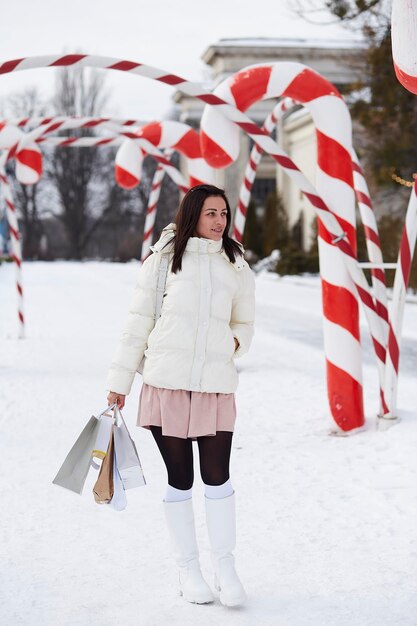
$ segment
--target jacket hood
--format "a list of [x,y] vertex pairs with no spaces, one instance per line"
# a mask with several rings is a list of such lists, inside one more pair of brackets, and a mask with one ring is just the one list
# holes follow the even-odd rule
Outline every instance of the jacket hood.
[[[176,229],[176,223],[169,223],[162,231],[159,239],[150,249],[155,253],[161,252],[163,254],[172,252],[174,247],[173,238],[174,240]],[[238,256],[232,264],[236,271],[240,271],[243,269],[245,262],[243,257],[244,249],[242,245],[238,242],[242,252],[242,256]],[[230,260],[223,248],[219,247],[218,251],[230,264]],[[199,239],[197,238],[190,238],[189,243],[191,239]],[[187,244],[187,248],[192,247]]]
[[[175,235],[176,227],[175,223],[169,223],[162,231],[159,240],[153,245],[149,248],[154,252],[159,252],[163,250],[163,253],[171,252],[173,248],[173,239]],[[172,241],[171,245],[167,245],[167,244]]]

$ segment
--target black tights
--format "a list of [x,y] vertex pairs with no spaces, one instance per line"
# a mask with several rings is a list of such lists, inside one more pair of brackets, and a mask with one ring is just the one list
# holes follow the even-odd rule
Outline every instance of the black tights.
[[[165,463],[168,475],[168,484],[176,489],[187,490],[192,487],[194,478],[193,459],[192,440],[163,435],[161,426],[149,426]],[[197,438],[199,451],[200,471],[203,482],[208,485],[221,485],[229,479],[229,465],[233,432],[219,431],[215,436],[203,436]]]

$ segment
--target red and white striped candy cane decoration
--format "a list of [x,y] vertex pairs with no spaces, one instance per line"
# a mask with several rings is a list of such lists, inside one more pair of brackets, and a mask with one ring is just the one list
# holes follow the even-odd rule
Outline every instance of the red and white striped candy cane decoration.
[[[248,67],[228,78],[215,89],[215,94],[232,103],[240,110],[245,110],[258,101],[274,97],[289,97],[307,107],[315,122],[318,151],[317,176],[318,190],[334,214],[346,235],[352,249],[356,251],[355,211],[351,157],[351,122],[348,110],[337,89],[330,83],[311,69],[296,63],[274,63]],[[362,386],[362,363],[359,329],[359,320],[356,290],[346,269],[344,260],[327,235],[326,230],[319,219],[319,244],[324,316],[324,334],[329,402],[332,414],[337,424],[344,430],[362,426],[364,422]],[[239,137],[236,129],[225,118],[219,124],[219,114],[210,107],[206,107],[201,122],[201,134],[203,153],[210,164],[219,167],[224,167],[237,158],[239,150]]]
[[[384,417],[390,419],[396,419],[397,388],[398,382],[400,343],[400,339],[403,317],[404,305],[416,240],[417,228],[417,215],[416,182],[412,189],[402,236],[398,261],[394,282],[393,295],[391,306],[391,322],[389,330],[388,347],[386,366],[385,392],[388,407]],[[392,50],[394,66],[397,77],[401,84],[412,93],[417,94],[417,0],[394,0],[392,7]]]
[[401,241],[399,254],[393,289],[393,294],[390,312],[390,322],[385,373],[385,397],[387,408],[383,418],[397,419],[397,394],[400,348],[400,338],[401,334],[405,301],[417,235],[417,194],[416,187],[417,181],[415,181],[411,193],[406,215],[406,219]]
[[[14,156],[23,152],[36,144],[45,143],[47,137],[50,133],[65,130],[90,127],[95,124],[94,118],[76,118],[61,117],[53,119],[49,122],[23,135],[17,146],[14,147],[9,156]],[[142,152],[138,155],[138,151],[142,150],[149,154],[161,164],[174,181],[183,191],[187,191],[189,187],[181,173],[164,156],[162,152],[146,139],[138,136],[124,127],[120,126],[102,119],[100,123],[107,126],[110,129],[135,143],[137,151],[131,150],[131,156],[132,162],[141,157]],[[120,143],[118,138],[111,139],[102,137],[70,138],[66,137],[61,143],[60,138],[56,138],[55,145],[70,146],[104,145],[114,143]],[[39,178],[40,172],[35,169],[33,176],[37,175]]]
[[399,81],[406,89],[417,95],[417,4],[416,0],[393,0],[392,6],[391,25],[392,52],[395,71],[397,77]]
[[[197,132],[187,124],[170,120],[150,123],[143,126],[136,132],[138,136],[147,140],[160,149],[169,150],[171,155],[174,150],[180,152],[186,160],[190,187],[205,183],[214,184],[214,170],[210,168],[202,157],[199,136]],[[157,201],[159,197],[163,174],[161,172],[161,184],[159,180],[160,174],[157,169],[155,175],[157,179],[152,186],[146,218],[141,257],[143,261],[149,254],[155,220]]]
[[21,141],[25,136],[21,129],[1,121],[0,126],[0,149],[9,149],[8,159],[14,157],[16,165],[16,178],[23,184],[33,184],[39,181],[42,171],[42,161],[41,152],[37,145],[33,142],[29,140],[23,147]]
[[172,149],[177,151],[186,158],[190,187],[200,184],[213,184],[215,179],[213,169],[207,165],[206,161],[202,157],[199,134],[190,126],[181,122],[168,120],[147,124],[138,129],[137,136],[146,139],[159,149]]
[[[95,128],[110,123],[130,127],[143,125],[143,120],[128,119],[108,117],[86,117],[88,116],[78,117],[75,116],[70,119],[79,120],[83,119],[84,121],[83,127],[88,128]],[[38,127],[46,124],[50,124],[52,121],[61,119],[68,119],[68,117],[62,116],[38,117],[31,117],[9,118],[0,120],[0,128],[2,124],[7,124],[23,128],[26,126]]]
[[388,338],[388,305],[385,272],[383,265],[383,259],[377,223],[368,187],[357,155],[353,148],[352,155],[353,176],[355,192],[360,214],[364,229],[369,260],[372,265],[379,266],[371,268],[372,282],[376,307],[377,312],[383,322],[384,332]]
[[[257,144],[253,145],[245,171],[244,178],[240,190],[238,202],[234,217],[233,228],[233,236],[237,241],[242,242],[246,220],[247,211],[249,204],[258,166],[261,160],[263,152]],[[291,107],[293,103],[291,99],[287,98],[278,103],[266,118],[262,127],[268,134],[272,133],[282,115]]]
[[5,169],[5,165],[7,158],[7,153],[4,153],[0,158],[0,181],[5,201],[8,224],[10,233],[12,257],[14,262],[15,268],[16,283],[18,302],[18,306],[19,338],[24,338],[25,328],[23,301],[22,266],[22,253],[16,209],[11,190],[7,177]]
[[[162,166],[158,165],[155,171],[152,182],[150,194],[148,200],[147,209],[145,219],[144,231],[141,252],[141,259],[142,263],[146,259],[150,252],[155,223],[157,206],[159,199],[165,172]],[[173,149],[165,149],[165,156],[168,160],[174,152]]]
[[[83,55],[70,54],[63,56],[56,55],[19,59],[6,62],[0,65],[0,73],[6,73],[40,67],[72,66],[97,67],[122,71],[144,76],[175,87],[184,93],[211,105],[245,132],[266,152],[283,167],[284,171],[295,181],[315,209],[329,240],[340,250],[343,255],[349,274],[355,281],[360,296],[365,306],[365,311],[371,330],[376,323],[369,311],[373,310],[374,306],[367,282],[362,271],[358,267],[354,252],[339,222],[315,189],[281,147],[243,113],[220,97],[205,90],[199,85],[160,69],[130,61]],[[345,431],[352,426],[345,421],[342,414],[341,426]],[[347,412],[352,405],[350,401],[347,405]]]

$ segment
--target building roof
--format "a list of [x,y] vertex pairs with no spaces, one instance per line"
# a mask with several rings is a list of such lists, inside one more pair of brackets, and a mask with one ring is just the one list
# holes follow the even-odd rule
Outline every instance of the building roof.
[[232,49],[237,47],[241,53],[244,49],[253,50],[262,48],[265,53],[265,48],[286,50],[284,49],[313,49],[317,51],[323,50],[344,50],[349,51],[362,50],[366,48],[366,43],[364,40],[344,39],[337,39],[297,38],[277,38],[255,37],[249,37],[247,38],[227,38],[221,39],[216,43],[209,46],[202,54],[202,59],[209,64],[215,55],[219,53],[223,55],[228,54],[233,54]]

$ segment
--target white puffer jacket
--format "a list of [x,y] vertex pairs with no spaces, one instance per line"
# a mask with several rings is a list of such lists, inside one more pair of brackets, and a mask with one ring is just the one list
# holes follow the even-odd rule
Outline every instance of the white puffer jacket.
[[[237,373],[233,359],[244,354],[248,349],[253,336],[254,308],[254,278],[246,261],[240,255],[232,265],[222,247],[223,242],[194,237],[189,239],[182,260],[182,270],[173,275],[169,268],[160,318],[154,327],[156,288],[161,254],[172,254],[173,244],[165,245],[173,238],[175,225],[171,224],[162,231],[161,239],[152,247],[154,253],[146,259],[139,271],[138,281],[130,307],[127,324],[111,365],[107,379],[107,389],[125,395],[129,394],[135,374],[144,354],[146,358],[143,371],[143,381],[152,386],[171,389],[182,389],[202,392],[233,393],[237,386]],[[234,336],[240,345],[235,352]]]

